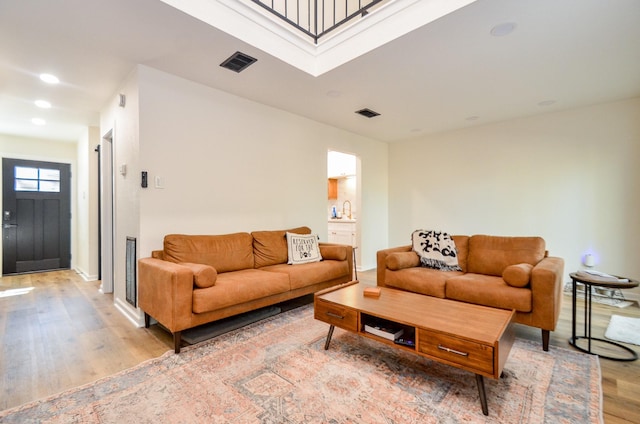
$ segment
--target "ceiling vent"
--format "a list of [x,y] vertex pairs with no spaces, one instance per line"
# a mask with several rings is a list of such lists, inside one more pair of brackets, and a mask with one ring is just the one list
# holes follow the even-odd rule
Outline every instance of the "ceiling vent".
[[380,115],[380,113],[379,113],[367,108],[365,108],[354,112],[368,118],[372,118]]
[[258,60],[246,54],[239,52],[237,52],[220,64],[220,66],[230,70],[239,73]]

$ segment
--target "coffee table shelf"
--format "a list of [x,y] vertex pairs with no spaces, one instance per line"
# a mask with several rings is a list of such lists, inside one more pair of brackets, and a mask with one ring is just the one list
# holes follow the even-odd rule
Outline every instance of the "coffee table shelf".
[[[499,379],[515,338],[513,323],[515,312],[431,297],[382,287],[380,298],[364,297],[363,292],[366,285],[354,281],[316,293],[314,300],[314,317],[330,325],[325,345],[328,350],[335,326],[421,356],[474,373],[476,377],[483,413],[488,415],[483,376]],[[372,318],[383,319],[395,324],[414,336],[414,346],[406,346],[365,331],[365,324],[370,324]]]

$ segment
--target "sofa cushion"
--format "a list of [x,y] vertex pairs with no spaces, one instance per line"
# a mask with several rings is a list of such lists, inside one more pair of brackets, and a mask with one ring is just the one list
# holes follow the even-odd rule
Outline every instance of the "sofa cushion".
[[347,259],[347,249],[345,246],[327,245],[321,245],[319,246],[321,255],[324,260],[330,260],[343,261]]
[[522,263],[527,263],[535,266],[545,255],[545,241],[540,237],[510,237],[479,235],[474,235],[469,240],[469,247],[467,271],[471,273],[491,275],[501,277],[505,268],[511,265]]
[[286,234],[288,251],[288,259],[287,263],[290,265],[295,265],[321,261],[322,257],[319,250],[318,237],[316,234],[303,235],[294,233],[287,232]]
[[255,231],[251,233],[253,240],[253,247],[255,259],[255,268],[260,268],[266,266],[286,263],[288,259],[287,243],[286,238],[286,232],[301,234],[311,234],[311,229],[307,227],[299,227],[287,230],[259,231]]
[[453,235],[451,237],[456,245],[456,249],[458,254],[458,264],[463,272],[467,272],[468,262],[469,241],[470,237],[466,235]]
[[446,298],[470,303],[505,309],[514,309],[520,312],[532,312],[532,291],[528,288],[517,288],[509,286],[501,277],[479,274],[467,273],[467,274],[449,278],[446,282]]
[[193,290],[193,303],[192,307],[194,313],[202,313],[212,311],[289,291],[290,290],[289,277],[282,273],[274,273],[253,269],[246,269],[232,272],[219,273],[215,285],[208,288],[197,288]]
[[418,255],[414,252],[395,252],[388,255],[386,259],[386,267],[391,270],[399,270],[401,269],[420,266],[420,260]]
[[394,271],[386,270],[385,285],[391,287],[436,297],[445,298],[445,283],[447,279],[456,276],[464,274],[459,271],[441,271],[429,268],[419,267],[413,267]]
[[208,265],[192,263],[181,263],[180,265],[190,268],[193,273],[194,279],[194,284],[196,287],[205,288],[210,287],[214,285],[217,277],[217,271],[212,267]]
[[529,285],[530,278],[533,265],[525,263],[522,264],[510,265],[503,272],[502,277],[509,286],[516,287],[525,287]]
[[302,264],[294,266],[284,264],[268,266],[260,269],[275,273],[280,273],[288,275],[292,290],[313,285],[319,283],[341,278],[349,275],[348,261],[324,260],[321,262],[317,262]]
[[224,235],[189,235],[173,234],[164,236],[164,244],[165,260],[178,263],[198,263],[212,266],[220,273],[254,267],[253,244],[253,237],[247,233],[235,233]]

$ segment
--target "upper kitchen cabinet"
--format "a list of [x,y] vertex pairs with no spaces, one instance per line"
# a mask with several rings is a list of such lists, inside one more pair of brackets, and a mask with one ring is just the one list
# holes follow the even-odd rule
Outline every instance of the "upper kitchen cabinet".
[[328,178],[343,178],[356,175],[356,157],[352,155],[333,151],[329,151],[327,164],[328,170]]
[[333,200],[338,198],[338,180],[334,178],[329,178],[328,181],[328,199]]

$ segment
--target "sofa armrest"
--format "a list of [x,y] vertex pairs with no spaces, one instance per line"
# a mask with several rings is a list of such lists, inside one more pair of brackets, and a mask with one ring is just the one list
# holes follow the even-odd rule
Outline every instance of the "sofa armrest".
[[138,260],[138,299],[139,307],[147,314],[154,318],[173,333],[191,327],[192,305],[192,300],[194,277],[191,268],[174,263],[154,258],[143,258]]
[[386,280],[385,281],[386,267],[386,260],[388,255],[392,253],[399,252],[409,252],[413,249],[411,245],[397,247],[381,250],[377,252],[377,286],[385,286]]
[[347,246],[341,245],[335,245],[319,244],[319,249],[323,260],[328,260],[345,261],[348,255]]
[[323,247],[337,246],[346,249],[346,259],[348,266],[349,271],[349,275],[353,278],[354,272],[353,274],[354,262],[354,248],[350,245],[334,243],[324,242],[319,242],[318,244],[321,251]]
[[559,318],[562,299],[564,264],[564,259],[557,257],[544,257],[533,269],[531,275],[532,304],[534,325],[545,330],[553,331]]

